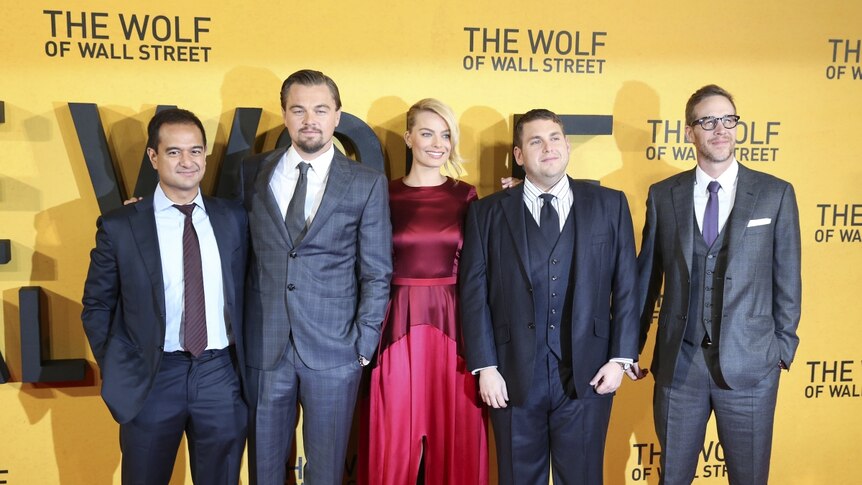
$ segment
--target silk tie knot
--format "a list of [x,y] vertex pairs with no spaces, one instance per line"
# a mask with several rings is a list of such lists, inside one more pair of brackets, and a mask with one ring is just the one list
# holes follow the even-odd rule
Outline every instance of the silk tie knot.
[[172,206],[176,208],[181,212],[187,217],[191,217],[194,209],[196,205],[194,202],[190,204],[183,205],[175,204]]
[[710,194],[717,194],[719,190],[721,187],[720,183],[717,181],[712,181],[708,184],[707,189]]

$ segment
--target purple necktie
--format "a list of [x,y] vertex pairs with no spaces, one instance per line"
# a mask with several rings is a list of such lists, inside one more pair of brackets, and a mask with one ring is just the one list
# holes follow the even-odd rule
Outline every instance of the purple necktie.
[[183,347],[196,358],[205,350],[208,342],[206,321],[204,288],[203,284],[201,255],[198,237],[192,222],[192,214],[196,204],[187,205],[173,205],[185,215],[183,235],[184,302],[183,320],[184,324],[183,333]]
[[707,246],[711,247],[718,235],[718,209],[719,205],[718,198],[718,191],[721,187],[718,181],[713,181],[708,184],[707,188],[709,193],[709,198],[704,212],[703,225],[703,237]]

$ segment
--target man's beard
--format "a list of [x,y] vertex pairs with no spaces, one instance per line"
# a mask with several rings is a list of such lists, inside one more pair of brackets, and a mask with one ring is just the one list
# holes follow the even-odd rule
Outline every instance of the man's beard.
[[291,141],[303,152],[309,154],[317,153],[319,151],[328,143],[322,140],[307,141],[295,140]]

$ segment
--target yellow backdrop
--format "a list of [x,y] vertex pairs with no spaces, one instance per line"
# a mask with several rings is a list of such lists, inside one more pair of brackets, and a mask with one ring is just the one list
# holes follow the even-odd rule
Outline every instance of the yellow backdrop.
[[[210,166],[203,186],[212,191],[235,107],[263,108],[254,151],[272,149],[280,129],[278,91],[283,77],[300,68],[317,68],[331,75],[340,85],[345,110],[369,123],[383,145],[390,177],[403,176],[405,110],[416,100],[433,95],[449,103],[459,115],[468,180],[487,196],[510,169],[512,116],[538,106],[564,114],[613,115],[613,136],[574,136],[570,174],[627,192],[637,234],[641,230],[648,184],[694,165],[692,146],[683,140],[681,122],[687,95],[706,83],[717,83],[735,94],[741,120],[737,157],[748,166],[787,179],[796,186],[802,219],[804,299],[799,352],[791,372],[781,378],[770,483],[783,484],[859,484],[862,375],[860,273],[862,266],[862,171],[855,152],[862,120],[862,3],[841,0],[698,3],[549,1],[533,4],[508,0],[465,2],[279,2],[49,1],[3,2],[0,35],[0,150],[0,239],[11,240],[11,261],[0,266],[0,346],[12,380],[0,386],[0,484],[74,484],[119,483],[118,429],[99,397],[98,375],[80,323],[80,300],[99,209],[67,103],[97,103],[112,155],[131,190],[145,147],[145,125],[158,104],[176,104],[200,115],[211,140]],[[658,447],[651,420],[652,379],[642,383],[625,382],[615,402],[607,446],[605,470],[608,484],[658,483]],[[19,288],[39,285],[43,290],[50,359],[86,358],[92,367],[86,381],[68,384],[22,384]],[[696,483],[725,483],[724,455],[710,426]],[[189,483],[186,458],[180,455],[172,484]]]

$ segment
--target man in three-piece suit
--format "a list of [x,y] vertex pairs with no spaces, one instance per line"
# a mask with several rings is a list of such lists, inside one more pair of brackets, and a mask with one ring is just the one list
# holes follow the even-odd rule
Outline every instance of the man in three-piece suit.
[[468,214],[460,274],[460,300],[467,365],[479,375],[481,399],[490,407],[495,436],[500,485],[549,483],[548,460],[552,460],[554,483],[602,484],[603,456],[613,394],[637,354],[636,271],[633,231],[628,205],[623,193],[586,182],[575,181],[566,176],[570,148],[559,117],[547,110],[530,110],[515,124],[514,160],[526,170],[525,183],[472,203]]
[[[801,286],[800,265],[800,230],[793,186],[772,176],[746,168],[733,158],[738,116],[731,94],[716,85],[708,85],[693,93],[686,106],[686,137],[696,146],[697,167],[657,183],[650,188],[641,251],[638,257],[642,348],[653,316],[654,306],[664,282],[652,368],[655,377],[654,420],[661,447],[662,484],[687,484],[693,481],[709,415],[714,412],[731,484],[767,484],[774,415],[780,370],[790,367],[799,342],[796,332],[800,317]],[[631,370],[639,377],[644,375],[636,365]]]
[[250,450],[251,481],[261,484],[283,484],[296,426],[297,401],[303,409],[303,432],[306,460],[304,482],[315,485],[340,484],[362,367],[376,350],[389,293],[391,269],[391,230],[388,203],[388,184],[384,175],[346,158],[334,148],[332,138],[342,112],[337,85],[321,72],[303,69],[286,78],[281,93],[284,122],[292,141],[290,147],[250,157],[242,167],[243,200],[249,214],[252,248],[246,297],[246,340],[248,377],[254,409]]
[[192,476],[198,484],[238,483],[247,430],[247,410],[242,394],[243,346],[242,313],[247,251],[247,216],[240,204],[201,195],[199,185],[206,168],[206,139],[200,120],[187,110],[172,109],[158,113],[149,123],[147,153],[160,178],[153,196],[110,212],[98,218],[96,240],[84,290],[82,322],[102,375],[102,397],[119,425],[122,456],[122,480],[124,484],[168,484],[183,432],[188,440]]

